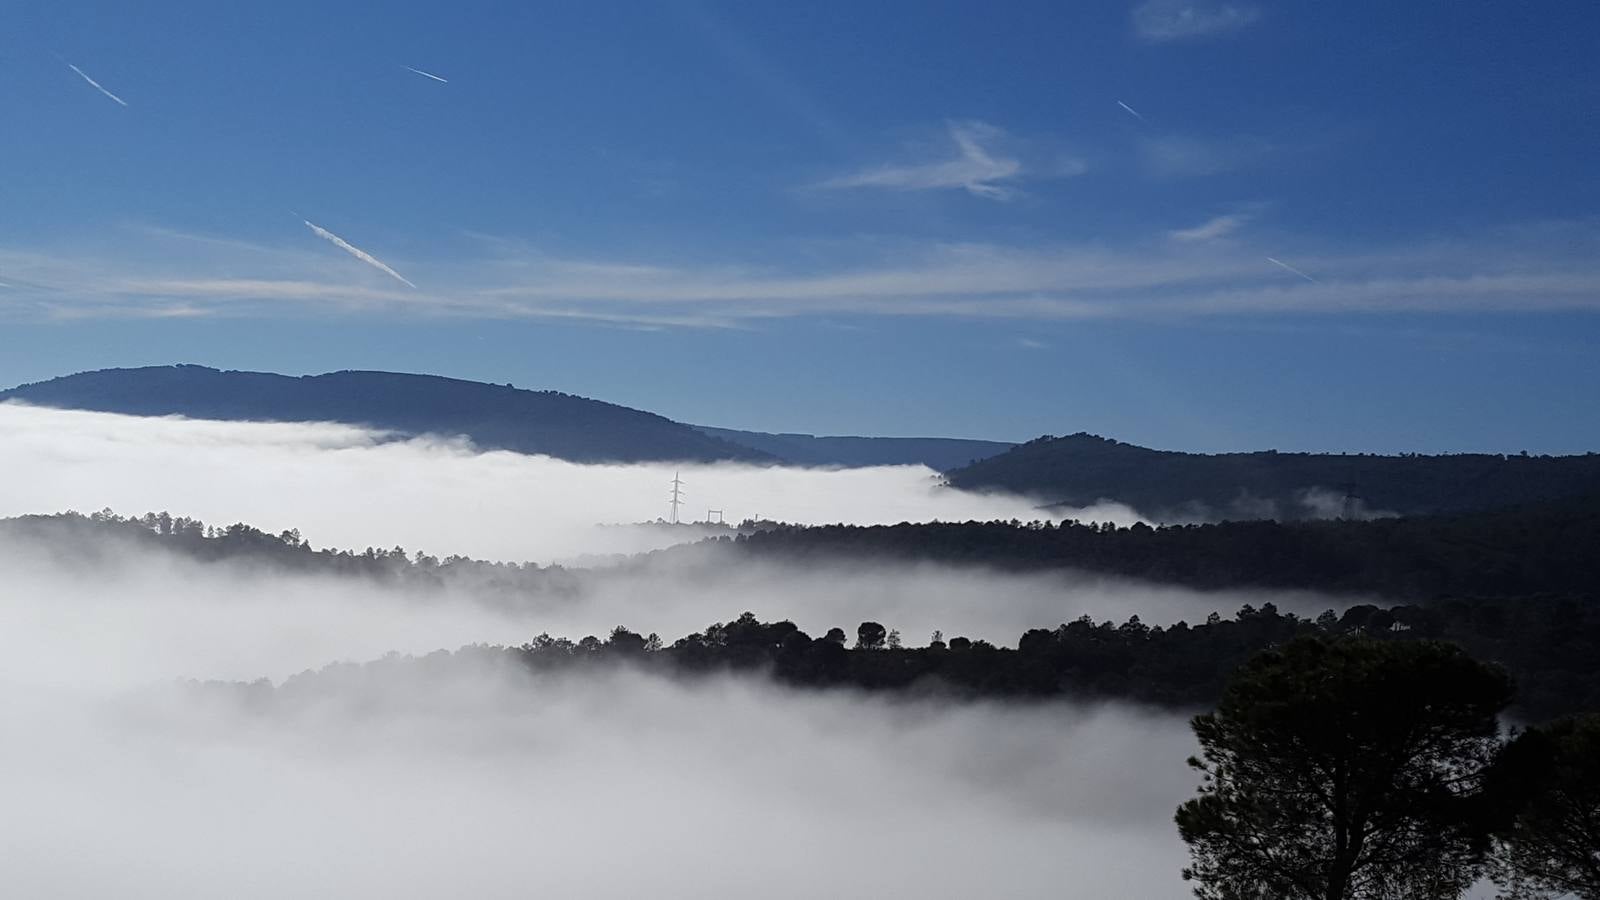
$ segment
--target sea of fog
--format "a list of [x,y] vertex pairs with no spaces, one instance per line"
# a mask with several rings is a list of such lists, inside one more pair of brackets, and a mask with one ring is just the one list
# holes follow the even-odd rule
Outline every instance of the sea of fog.
[[[456,667],[447,679],[395,660],[352,689],[261,707],[237,695],[179,689],[176,679],[283,680],[310,668],[478,644],[518,644],[543,631],[577,638],[622,624],[671,639],[749,609],[766,619],[790,618],[813,633],[874,618],[920,645],[935,628],[1012,645],[1022,630],[1088,615],[1161,624],[1269,601],[1306,613],[1341,604],[1309,594],[1212,594],[1066,573],[1010,574],[969,568],[862,562],[832,567],[737,563],[700,550],[583,575],[572,592],[507,596],[456,586],[421,591],[108,544],[90,561],[71,546],[18,540],[0,544],[0,693],[7,735],[0,743],[0,880],[14,896],[681,897],[1184,897],[1183,851],[1170,817],[1195,784],[1183,761],[1194,749],[1183,715],[1122,704],[963,702],[782,689],[755,676],[681,680],[620,670],[540,679],[506,667]],[[101,509],[165,509],[219,523],[244,521],[273,531],[298,526],[320,546],[390,546],[530,560],[621,550],[595,522],[641,520],[662,511],[670,467],[581,466],[425,439],[393,443],[345,426],[194,422],[0,406],[0,466],[16,475],[0,494],[0,514]],[[928,470],[903,467],[831,472],[733,466],[684,466],[698,503],[800,522],[1037,517],[1028,500],[941,490]]]
[[[9,738],[1,743],[0,881],[18,896],[436,897],[449,895],[631,897],[834,896],[1181,897],[1182,850],[1169,819],[1193,785],[1184,717],[1122,704],[960,702],[786,689],[754,676],[683,680],[619,670],[539,679],[502,667],[456,669],[445,679],[395,657],[354,688],[261,708],[241,696],[184,690],[175,679],[284,679],[330,662],[524,639],[554,619],[462,596],[420,596],[353,578],[298,576],[149,554],[74,565],[71,552],[12,544],[0,549],[0,697]],[[775,577],[758,585],[767,603],[806,619],[817,590],[783,591]],[[636,606],[617,616],[648,619],[643,599]],[[600,621],[579,605],[565,616]]]
[[1138,515],[1117,504],[1047,514],[1033,498],[969,493],[942,487],[937,473],[920,465],[831,470],[724,464],[585,465],[509,452],[478,452],[461,440],[426,438],[391,440],[371,431],[338,424],[218,422],[49,409],[0,403],[0,470],[19,474],[0,493],[0,516],[71,509],[88,512],[108,507],[126,514],[165,510],[222,525],[240,521],[274,532],[296,527],[318,546],[419,548],[433,554],[548,563],[586,554],[635,553],[673,541],[662,532],[596,526],[651,521],[669,515],[668,494],[675,474],[686,484],[682,519],[702,519],[715,508],[730,522],[757,517],[802,524],[1073,518],[1131,524]]

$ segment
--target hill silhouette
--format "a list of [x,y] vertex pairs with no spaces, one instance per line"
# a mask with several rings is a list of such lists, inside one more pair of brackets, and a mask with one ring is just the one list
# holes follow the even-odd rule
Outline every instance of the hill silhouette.
[[698,426],[699,430],[709,435],[767,453],[798,465],[858,467],[892,465],[924,465],[937,471],[948,471],[1009,450],[1017,445],[1008,442],[947,438],[901,437],[819,436],[795,433],[767,433]]
[[1274,450],[1240,453],[1200,454],[1150,449],[1083,433],[1062,437],[1043,437],[949,473],[951,485],[971,490],[996,489],[1040,496],[1060,505],[1084,506],[1106,498],[1123,502],[1150,516],[1169,521],[1193,519],[1294,519],[1429,514],[1493,508],[1600,492],[1600,453],[1558,457],[1490,454],[1404,455],[1281,453]]
[[719,439],[652,413],[553,391],[535,391],[437,376],[366,371],[346,371],[296,377],[268,373],[218,370],[193,364],[85,372],[0,391],[0,401],[17,400],[41,406],[152,416],[171,415],[238,421],[330,421],[412,434],[464,435],[480,448],[543,454],[579,462],[720,461],[774,462],[772,455]]

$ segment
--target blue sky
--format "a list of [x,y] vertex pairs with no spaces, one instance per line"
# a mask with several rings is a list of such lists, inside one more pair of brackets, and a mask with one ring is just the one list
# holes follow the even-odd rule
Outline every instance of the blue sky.
[[572,391],[711,425],[828,432],[1012,438],[1087,430],[1157,446],[1199,449],[1600,450],[1600,314],[1600,10],[1589,4],[1138,2],[1110,3],[171,4],[13,4],[0,48],[0,383],[34,380],[85,368],[185,361],[297,373],[356,367],[429,372]]

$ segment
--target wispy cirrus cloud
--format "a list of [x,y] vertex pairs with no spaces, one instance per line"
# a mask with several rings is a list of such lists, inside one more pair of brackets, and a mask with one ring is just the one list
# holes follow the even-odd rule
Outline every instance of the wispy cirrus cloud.
[[[804,266],[677,263],[557,256],[510,239],[488,242],[478,256],[430,262],[430,289],[384,288],[313,251],[149,233],[159,247],[138,251],[116,241],[97,254],[0,248],[0,271],[9,285],[0,314],[5,319],[199,316],[364,315],[573,320],[630,328],[752,328],[794,316],[904,316],[1031,320],[1135,318],[1164,320],[1216,316],[1391,312],[1600,312],[1600,227],[1589,221],[1363,248],[1309,241],[1303,236],[1263,232],[1250,241],[1222,240],[1249,212],[1235,211],[1187,229],[1116,244],[1089,242],[1013,246],[991,243],[904,243],[881,247],[867,260],[854,240],[813,247]],[[1266,254],[1316,278],[1289,279]]]
[[1042,177],[1063,177],[1080,174],[1087,168],[1081,160],[1066,158],[1047,170],[1029,171],[1022,161],[996,148],[1007,138],[1001,129],[980,121],[949,122],[946,129],[955,155],[917,163],[876,166],[825,180],[814,185],[818,189],[883,189],[899,191],[915,191],[960,189],[976,196],[999,200],[1011,199],[1018,194],[1013,184],[1026,175]]
[[1248,135],[1215,138],[1183,135],[1165,135],[1141,139],[1138,145],[1139,159],[1146,173],[1159,178],[1199,177],[1216,175],[1244,168],[1263,159],[1273,152],[1275,146],[1264,138]]
[[1261,14],[1260,9],[1250,4],[1234,2],[1211,2],[1207,0],[1147,0],[1134,7],[1131,15],[1134,31],[1142,39],[1152,42],[1165,42],[1211,38],[1235,33],[1258,20]]
[[1168,232],[1169,236],[1174,240],[1184,242],[1201,242],[1219,239],[1235,232],[1246,224],[1252,216],[1244,213],[1231,213],[1216,216],[1190,228],[1178,229]]

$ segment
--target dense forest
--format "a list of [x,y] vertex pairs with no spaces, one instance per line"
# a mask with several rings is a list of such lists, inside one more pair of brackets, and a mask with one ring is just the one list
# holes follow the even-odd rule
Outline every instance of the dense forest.
[[1226,519],[1300,519],[1430,514],[1485,509],[1600,492],[1600,454],[1545,456],[1484,454],[1400,455],[1255,452],[1202,454],[1150,449],[1083,433],[1062,437],[1045,436],[949,473],[950,484],[967,490],[1002,490],[1043,497],[1052,503],[1084,508],[1104,499],[1122,502],[1159,521],[1212,521]]
[[781,527],[760,531],[731,543],[732,551],[753,558],[802,560],[852,558],[928,560],[1011,569],[1073,568],[1208,589],[1247,587],[1296,588],[1377,595],[1407,602],[1445,595],[1510,596],[1555,592],[1593,598],[1600,578],[1600,498],[1584,497],[1484,512],[1365,521],[1245,522],[1193,525],[1117,527],[1091,523],[934,523],[864,526]]
[[[700,675],[740,671],[761,672],[786,685],[808,688],[849,688],[880,692],[986,697],[1128,700],[1195,711],[1215,704],[1229,676],[1257,651],[1303,637],[1361,636],[1394,643],[1438,638],[1461,646],[1477,658],[1503,665],[1519,682],[1513,713],[1531,722],[1600,708],[1600,676],[1592,662],[1600,656],[1600,614],[1562,601],[1475,601],[1456,601],[1440,607],[1363,605],[1311,619],[1284,613],[1268,602],[1259,609],[1246,605],[1233,617],[1212,616],[1202,623],[1147,627],[1136,615],[1121,623],[1083,618],[1054,627],[1028,630],[1010,647],[938,632],[914,647],[887,624],[870,621],[812,636],[789,621],[760,622],[751,612],[671,641],[618,626],[607,636],[560,637],[543,634],[516,648],[463,647],[464,660],[504,655],[533,672],[554,674],[622,664],[673,675]],[[352,671],[348,664],[330,668],[329,679]]]
[[[892,631],[893,623],[855,625],[854,646],[846,646],[846,622],[824,636],[806,635],[790,622],[762,623],[749,614],[668,643],[621,629],[609,637],[541,638],[516,651],[535,669],[621,659],[685,673],[759,667],[788,684],[892,690],[938,689],[986,695],[1106,697],[1198,709],[1215,701],[1229,673],[1253,653],[1301,635],[1365,635],[1386,641],[1440,638],[1507,667],[1520,681],[1517,713],[1533,719],[1600,707],[1600,606],[1594,595],[1598,517],[1590,504],[1575,501],[1492,513],[1370,522],[1250,523],[1162,528],[992,523],[779,529],[660,552],[627,563],[642,566],[664,555],[709,551],[711,564],[748,559],[814,562],[824,558],[925,559],[1000,567],[1076,567],[1208,587],[1303,587],[1357,591],[1388,599],[1309,619],[1281,612],[1269,603],[1200,622],[1151,627],[1134,618],[1124,622],[1081,620],[1028,631],[1010,648],[943,634],[917,646]],[[519,596],[578,595],[595,572],[368,548],[363,552],[315,550],[294,531],[271,535],[239,523],[222,529],[163,513],[128,519],[107,513],[28,517],[0,522],[0,537],[24,539],[82,562],[124,546],[168,549],[192,558],[363,577],[422,589],[447,584],[483,591],[507,603]]]

